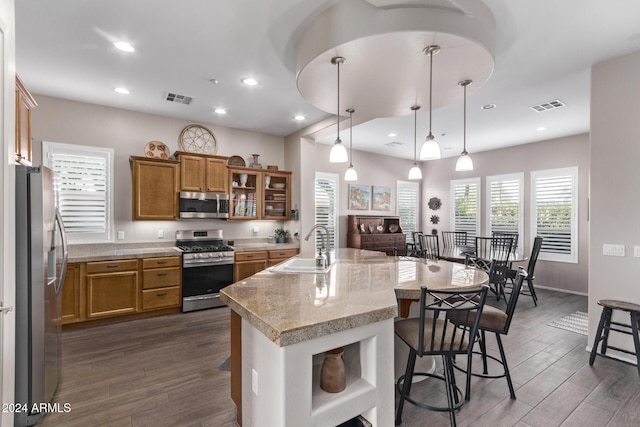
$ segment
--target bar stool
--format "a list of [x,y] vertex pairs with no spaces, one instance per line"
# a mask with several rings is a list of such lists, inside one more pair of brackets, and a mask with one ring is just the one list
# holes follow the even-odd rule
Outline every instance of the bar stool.
[[[602,312],[591,353],[588,365],[592,366],[595,360],[596,355],[607,357],[606,352],[608,348],[636,356],[636,366],[640,377],[640,337],[639,333],[640,309],[640,305],[623,301],[613,300],[599,300],[598,304],[603,307]],[[614,331],[633,336],[635,352],[608,345],[609,331]],[[631,325],[611,321],[613,310],[620,310],[630,313]],[[602,342],[601,349],[601,353],[597,353],[597,348],[600,341]]]

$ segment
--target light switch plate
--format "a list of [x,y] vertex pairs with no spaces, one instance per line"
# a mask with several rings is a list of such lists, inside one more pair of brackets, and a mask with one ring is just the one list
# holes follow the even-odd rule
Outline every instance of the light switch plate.
[[164,238],[164,233],[162,229],[161,229],[157,231],[157,237],[160,238]]
[[640,245],[635,245],[634,248],[634,255],[632,256],[636,257],[640,257]]
[[603,244],[603,255],[608,256],[615,256],[624,257],[625,255],[625,245],[613,244]]
[[118,231],[117,234],[117,239],[120,240],[124,240],[125,236],[125,235],[124,231]]

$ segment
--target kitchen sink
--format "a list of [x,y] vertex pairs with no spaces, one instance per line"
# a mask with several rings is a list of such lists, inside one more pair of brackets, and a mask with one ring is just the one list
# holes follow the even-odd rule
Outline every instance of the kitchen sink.
[[299,258],[295,257],[275,266],[270,269],[271,272],[284,273],[326,273],[331,267],[331,265],[325,268],[316,267],[314,258]]

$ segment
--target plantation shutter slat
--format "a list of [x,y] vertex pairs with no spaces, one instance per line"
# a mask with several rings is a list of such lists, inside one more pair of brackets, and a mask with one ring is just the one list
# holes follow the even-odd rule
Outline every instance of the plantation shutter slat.
[[400,226],[406,236],[406,241],[409,243],[413,243],[413,232],[418,231],[419,194],[419,184],[414,182],[397,181],[397,196],[396,200],[397,206],[397,212],[400,219]]

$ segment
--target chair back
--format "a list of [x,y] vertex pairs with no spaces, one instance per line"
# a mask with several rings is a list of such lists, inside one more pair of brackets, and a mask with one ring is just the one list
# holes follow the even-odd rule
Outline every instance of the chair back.
[[512,246],[512,251],[516,251],[518,244],[519,233],[515,232],[503,231],[493,231],[492,233],[492,237],[510,237],[513,239]]
[[535,266],[539,255],[543,240],[543,237],[539,236],[535,237],[533,246],[527,268],[527,275],[533,278]]
[[[418,356],[429,355],[443,355],[464,354],[470,352],[473,346],[474,339],[477,333],[480,317],[485,303],[488,287],[484,286],[479,289],[464,291],[453,291],[429,290],[426,286],[422,286],[420,304],[421,309],[419,326],[418,343],[416,350]],[[464,319],[471,328],[459,328],[450,319]]]
[[476,237],[476,249],[475,256],[489,260],[495,260],[499,262],[507,262],[513,247],[513,237]]
[[423,258],[435,260],[435,259],[439,259],[440,254],[439,247],[439,241],[437,235],[429,234],[423,234],[420,236],[421,244],[420,246],[422,251],[421,255]]
[[522,266],[518,268],[512,291],[510,295],[507,303],[507,307],[505,311],[507,318],[504,329],[501,333],[507,334],[512,320],[513,314],[515,310],[518,298],[520,294],[521,288],[524,280],[528,275]]
[[442,231],[443,248],[452,248],[458,246],[465,246],[467,243],[467,232],[453,231]]

